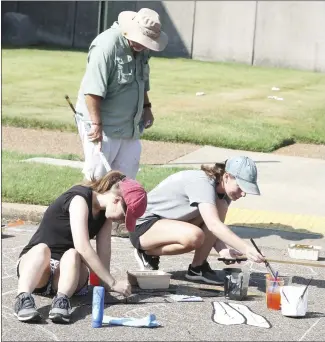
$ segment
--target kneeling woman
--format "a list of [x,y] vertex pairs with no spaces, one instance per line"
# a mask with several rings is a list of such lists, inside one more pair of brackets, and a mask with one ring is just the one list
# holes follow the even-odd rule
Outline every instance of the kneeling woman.
[[[195,250],[193,261],[189,266],[186,279],[199,280],[207,283],[216,284],[221,282],[216,273],[210,268],[207,258],[213,246],[223,257],[244,254],[251,260],[255,262],[262,262],[265,258],[255,250],[255,248],[236,235],[224,223],[230,201],[235,201],[249,194],[260,195],[257,183],[257,169],[255,163],[247,157],[236,157],[228,160],[225,164],[217,164],[213,167],[202,166],[200,170],[190,170],[177,172],[164,180],[148,194],[148,205],[145,213],[137,222],[135,231],[130,234],[130,240],[135,248],[135,256],[141,269],[149,269],[154,270],[158,269],[159,256],[166,255],[175,255],[189,252]],[[234,249],[228,249],[228,245]]]
[[[57,323],[69,323],[71,309],[69,299],[73,294],[80,295],[87,293],[88,267],[98,275],[106,289],[120,293],[126,296],[130,295],[130,286],[127,281],[116,281],[110,273],[111,241],[111,234],[112,222],[124,221],[128,230],[134,230],[136,221],[145,211],[147,203],[147,194],[139,183],[126,177],[118,171],[111,171],[100,179],[87,182],[83,185],[75,185],[56,199],[47,209],[38,229],[20,254],[17,266],[18,286],[18,293],[14,307],[15,315],[20,321],[28,321],[37,320],[42,318],[36,308],[32,293],[47,295],[55,295],[48,317]],[[96,253],[89,241],[96,236]]]

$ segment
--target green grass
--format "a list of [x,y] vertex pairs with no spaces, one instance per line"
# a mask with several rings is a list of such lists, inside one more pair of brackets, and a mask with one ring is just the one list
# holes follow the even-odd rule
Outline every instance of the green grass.
[[[156,121],[154,126],[145,132],[144,139],[197,143],[239,149],[268,152],[295,141],[321,144],[325,144],[325,103],[324,99],[325,89],[325,74],[286,69],[254,67],[237,64],[204,62],[182,59],[151,58],[151,87],[150,96]],[[25,49],[4,49],[2,54],[3,64],[3,92],[2,96],[3,124],[17,126],[67,130],[75,130],[71,111],[63,96],[68,93],[74,103],[85,68],[87,52],[72,51]],[[269,94],[284,98],[284,102],[268,99]],[[199,97],[194,95],[199,91],[204,91],[207,95]],[[273,86],[280,87],[280,92],[270,91]]]
[[[61,167],[35,163],[28,163],[21,161],[28,158],[45,155],[29,155],[14,152],[2,151],[2,202],[21,203],[43,205],[47,206],[57,197],[73,185],[82,181],[83,176],[80,170],[67,167]],[[141,166],[137,179],[149,191],[161,181],[169,175],[181,170],[180,168],[161,168],[145,166]],[[60,157],[67,157],[64,159],[74,159],[73,156],[61,156]],[[48,157],[56,157],[51,155],[46,155]]]

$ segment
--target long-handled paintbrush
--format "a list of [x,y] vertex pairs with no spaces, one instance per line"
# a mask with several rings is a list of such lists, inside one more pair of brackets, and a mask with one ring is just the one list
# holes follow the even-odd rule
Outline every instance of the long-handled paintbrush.
[[[277,272],[274,272],[273,268],[272,268],[267,260],[266,258],[264,262],[266,267],[269,270],[272,275],[274,280],[276,280],[277,276]],[[257,251],[262,255],[261,251],[260,250],[257,246],[254,240],[251,238],[250,240],[254,246]],[[290,303],[286,295],[282,289],[282,292],[284,296],[288,303]]]
[[[270,265],[268,261],[265,259],[264,263],[265,263],[266,268],[269,270],[273,277],[274,278],[276,278],[276,274],[273,269]],[[251,238],[250,240],[254,246],[258,253],[262,254],[260,250],[257,246],[254,240]]]
[[[107,172],[109,172],[111,169],[109,165],[107,160],[102,151],[99,151],[99,154],[102,162]],[[76,112],[76,111],[68,95],[65,95],[65,98],[74,114],[75,116]],[[74,115],[76,126],[77,124],[76,118]]]

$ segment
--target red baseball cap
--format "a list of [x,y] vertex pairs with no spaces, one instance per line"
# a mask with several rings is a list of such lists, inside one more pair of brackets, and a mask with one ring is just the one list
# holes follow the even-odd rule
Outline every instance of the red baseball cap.
[[145,190],[140,183],[132,179],[128,178],[124,178],[120,183],[120,187],[123,198],[126,204],[127,208],[125,219],[125,224],[127,229],[132,232],[135,228],[136,224],[136,220],[141,217],[144,213],[146,209],[147,205],[147,194]]

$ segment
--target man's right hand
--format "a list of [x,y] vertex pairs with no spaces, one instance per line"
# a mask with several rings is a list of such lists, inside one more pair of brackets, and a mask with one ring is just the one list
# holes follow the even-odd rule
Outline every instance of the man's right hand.
[[102,126],[100,125],[91,125],[91,128],[88,134],[89,141],[90,141],[94,143],[98,143],[99,147],[99,151],[101,151],[103,135],[102,130]]
[[127,297],[131,295],[131,286],[129,282],[125,280],[121,281],[116,281],[116,282],[111,288],[112,291],[117,292],[121,294],[126,297]]

